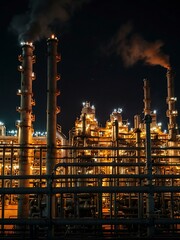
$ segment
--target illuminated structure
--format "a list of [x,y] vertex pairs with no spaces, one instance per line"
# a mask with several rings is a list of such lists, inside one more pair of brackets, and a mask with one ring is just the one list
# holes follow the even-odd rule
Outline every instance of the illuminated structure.
[[[167,77],[168,95],[167,99],[168,107],[167,115],[169,119],[168,132],[166,133],[161,130],[161,125],[157,123],[156,111],[151,111],[150,85],[148,80],[144,79],[144,115],[142,120],[138,114],[134,118],[134,128],[129,128],[128,122],[123,120],[123,112],[121,108],[114,109],[104,127],[100,126],[96,118],[95,107],[87,101],[83,103],[80,117],[76,119],[75,124],[71,131],[67,140],[57,125],[56,115],[59,110],[57,106],[57,95],[59,95],[56,82],[59,78],[57,72],[57,63],[60,59],[57,54],[58,39],[53,36],[48,41],[48,68],[47,73],[48,77],[47,118],[47,133],[43,136],[39,133],[33,135],[32,118],[32,90],[31,81],[34,76],[32,65],[34,61],[32,44],[23,44],[23,57],[19,57],[22,62],[21,73],[21,90],[17,91],[21,95],[20,120],[16,137],[5,135],[5,127],[3,123],[0,124],[1,134],[0,138],[1,204],[1,230],[0,235],[5,239],[10,237],[14,239],[28,238],[45,239],[83,239],[89,237],[96,239],[127,239],[131,237],[140,239],[156,237],[161,238],[167,235],[176,238],[180,236],[180,191],[179,187],[180,183],[180,145],[176,119],[175,101],[172,71],[168,68]],[[25,201],[25,205],[20,202]]]
[[[35,63],[35,57],[33,53],[34,48],[32,43],[27,42],[22,44],[22,55],[19,56],[19,61],[23,63],[18,68],[21,73],[21,89],[17,91],[21,98],[21,105],[17,109],[20,113],[20,121],[18,122],[19,142],[20,149],[19,152],[19,175],[31,175],[31,163],[33,156],[32,149],[28,147],[30,147],[32,143],[32,134],[33,132],[32,121],[34,121],[34,117],[32,114],[32,106],[36,105],[32,97],[33,96],[32,87],[32,81],[35,77],[33,70],[33,63]],[[18,218],[27,218],[29,214],[29,198],[28,194],[19,195],[18,208]],[[29,187],[30,185],[28,179],[22,179],[18,181],[20,187]]]

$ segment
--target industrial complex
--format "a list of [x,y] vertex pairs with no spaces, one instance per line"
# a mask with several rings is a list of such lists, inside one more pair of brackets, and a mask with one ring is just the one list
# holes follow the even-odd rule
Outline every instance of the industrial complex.
[[169,65],[167,68],[167,109],[168,129],[165,133],[157,121],[156,112],[151,110],[151,104],[150,85],[148,79],[144,79],[142,90],[144,94],[144,103],[143,116],[138,115],[134,116],[134,127],[130,128],[128,122],[123,119],[122,109],[114,109],[106,122],[105,126],[101,126],[96,119],[96,108],[87,101],[83,103],[80,115],[76,120],[72,129],[70,129],[68,138],[63,134],[57,122],[57,114],[61,111],[57,103],[57,98],[60,93],[57,87],[57,81],[61,78],[56,69],[61,58],[57,51],[58,40],[53,34],[47,41],[47,125],[46,134],[42,135],[34,134],[33,123],[35,119],[33,112],[34,101],[33,96],[33,81],[36,77],[33,71],[33,65],[36,61],[33,42],[22,42],[22,54],[18,57],[20,64],[18,68],[21,76],[21,85],[17,93],[20,98],[20,105],[17,109],[21,119],[16,123],[18,133],[14,136],[6,134],[6,126],[0,122],[0,216],[0,239],[109,239],[180,239],[180,136],[178,131],[177,118],[178,114],[175,104],[177,99],[174,95],[174,78],[173,71]]

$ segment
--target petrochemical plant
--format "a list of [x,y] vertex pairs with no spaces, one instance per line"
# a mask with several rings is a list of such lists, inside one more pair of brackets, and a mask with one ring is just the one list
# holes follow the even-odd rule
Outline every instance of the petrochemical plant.
[[167,67],[167,106],[168,132],[163,132],[157,122],[156,113],[151,110],[150,84],[148,80],[144,79],[144,100],[143,118],[139,115],[134,116],[134,127],[130,129],[127,121],[122,119],[122,109],[114,109],[104,127],[100,126],[96,118],[95,107],[89,102],[84,102],[82,108],[80,117],[76,119],[74,126],[70,131],[68,139],[63,134],[57,122],[57,114],[61,111],[57,104],[57,97],[59,93],[57,86],[57,82],[60,78],[57,71],[57,64],[61,59],[57,52],[58,40],[53,34],[47,41],[47,133],[43,136],[33,135],[33,123],[35,119],[32,108],[35,104],[33,97],[33,82],[35,75],[33,68],[36,59],[33,54],[34,48],[33,44],[28,42],[22,43],[22,53],[18,58],[21,64],[18,68],[21,75],[21,85],[17,93],[20,97],[20,105],[17,109],[20,115],[20,119],[17,123],[17,136],[7,136],[4,124],[0,123],[0,213],[0,239],[113,239],[178,239],[180,235],[180,140],[176,118],[178,114],[175,107],[176,99],[174,95],[174,76],[171,68]]

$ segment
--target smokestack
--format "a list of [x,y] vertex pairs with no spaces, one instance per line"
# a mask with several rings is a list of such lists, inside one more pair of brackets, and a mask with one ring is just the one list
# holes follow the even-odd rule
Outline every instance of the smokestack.
[[167,70],[167,75],[166,73],[167,79],[167,99],[168,109],[166,113],[166,114],[169,119],[168,127],[169,135],[170,140],[174,141],[176,140],[176,136],[178,133],[178,129],[176,121],[176,117],[178,116],[178,113],[176,109],[175,108],[175,103],[177,100],[177,99],[174,95],[174,78],[172,69],[169,67]]
[[[34,47],[32,43],[25,42],[27,43],[22,43],[22,54],[18,58],[22,65],[19,66],[18,69],[21,73],[21,89],[19,89],[17,94],[21,97],[20,103],[20,107],[17,108],[20,114],[20,120],[18,125],[19,129],[19,142],[20,146],[19,159],[19,174],[25,176],[30,175],[30,167],[32,159],[32,150],[28,148],[32,143],[32,131],[33,133],[32,121],[34,120],[34,116],[32,114],[32,106],[36,104],[32,98],[33,95],[32,90],[32,82],[35,78],[33,71],[33,63],[35,63],[35,57],[33,54]],[[18,203],[18,218],[27,218],[29,215],[29,195],[20,195]],[[19,187],[29,187],[29,179],[23,179],[19,181]]]
[[60,78],[58,74],[57,73],[57,64],[60,60],[60,56],[58,54],[57,56],[57,51],[58,39],[52,35],[47,41],[48,50],[47,69],[47,154],[46,169],[46,173],[48,174],[52,174],[54,166],[55,166],[56,162],[56,142],[57,120],[57,115],[60,111],[60,109],[57,105],[57,96],[60,94],[57,89],[57,82]]
[[150,97],[150,90],[149,81],[146,79],[144,79],[144,101],[143,99],[144,103],[144,116],[149,115],[151,114],[151,110],[150,105],[151,102]]

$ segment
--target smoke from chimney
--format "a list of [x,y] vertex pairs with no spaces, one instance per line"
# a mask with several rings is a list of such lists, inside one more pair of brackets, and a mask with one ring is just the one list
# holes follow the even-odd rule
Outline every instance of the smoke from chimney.
[[19,41],[26,41],[30,42],[39,40],[44,37],[48,37],[52,34],[52,30],[55,23],[58,23],[58,27],[63,25],[69,21],[74,12],[80,8],[84,3],[89,2],[89,0],[80,0],[76,1],[72,0],[29,0],[29,10],[25,13],[14,17],[11,24],[10,29],[17,33],[19,37]]
[[169,56],[163,53],[161,49],[163,45],[164,45],[162,41],[158,40],[154,42],[148,42],[142,38],[139,34],[133,34],[133,28],[131,23],[127,23],[121,27],[116,36],[112,41],[110,45],[110,47],[111,51],[116,52],[116,54],[121,56],[125,66],[128,67],[133,65],[137,62],[139,61],[143,61],[147,64],[152,65],[159,65],[165,68],[169,68],[170,65],[169,60]]

